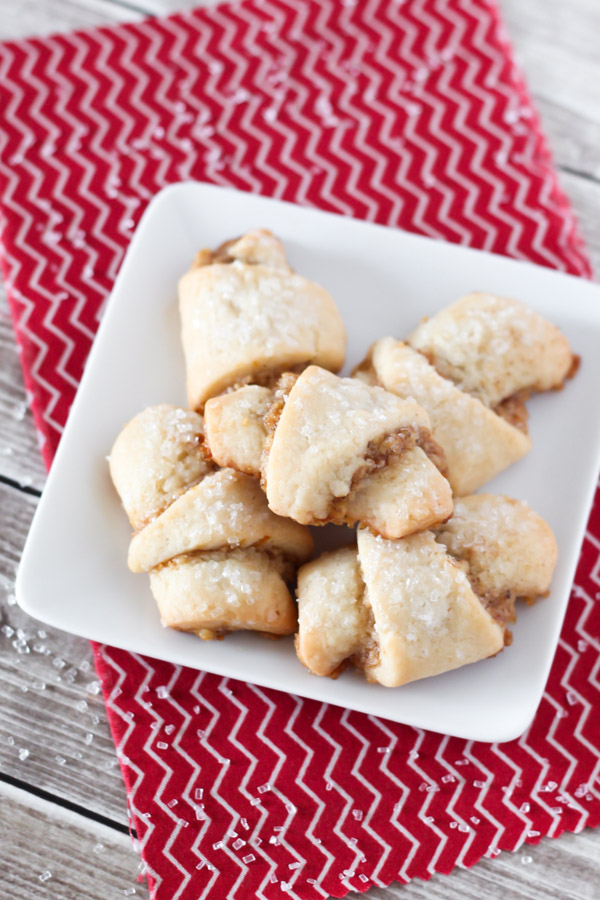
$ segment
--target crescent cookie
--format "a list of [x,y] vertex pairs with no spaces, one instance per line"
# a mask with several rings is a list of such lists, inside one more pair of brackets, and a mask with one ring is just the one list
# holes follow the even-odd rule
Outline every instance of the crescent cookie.
[[346,547],[326,554],[300,568],[298,578],[299,627],[295,645],[301,662],[314,674],[336,677],[349,662],[364,672],[368,680],[392,687],[447,671],[497,654],[512,638],[506,626],[515,620],[514,602],[519,595],[532,599],[547,592],[556,560],[556,545],[551,530],[526,504],[503,497],[487,495],[457,501],[457,514],[436,533],[428,531],[391,542],[360,528],[356,547]]
[[129,548],[128,567],[135,572],[149,571],[152,590],[164,625],[208,638],[241,628],[280,634],[292,634],[296,624],[296,609],[287,585],[296,566],[310,557],[314,545],[308,529],[272,514],[256,479],[230,469],[219,469],[206,459],[202,416],[167,404],[147,408],[124,427],[111,450],[110,463],[111,476],[135,531]]
[[470,294],[421,324],[405,343],[388,337],[376,342],[353,375],[369,384],[378,384],[401,397],[412,397],[428,411],[431,419],[432,435],[445,451],[450,482],[456,495],[469,494],[530,451],[531,443],[527,430],[527,413],[525,402],[530,392],[559,388],[576,367],[576,361],[564,336],[550,323],[520,302],[485,294]]
[[378,384],[400,397],[413,398],[429,412],[433,439],[444,449],[447,466],[447,476],[455,495],[469,494],[526,454],[532,445],[528,434],[511,424],[475,397],[459,389],[448,379],[439,374],[423,355],[405,343],[391,338],[384,338],[373,344],[366,359],[355,371],[355,377],[369,384]]
[[247,383],[273,384],[284,370],[298,370],[313,362],[336,372],[344,363],[346,340],[344,324],[332,298],[324,288],[293,272],[288,264],[280,241],[267,230],[254,230],[236,240],[227,242],[215,251],[203,250],[198,253],[192,267],[179,281],[179,299],[182,340],[186,363],[188,399],[191,409],[202,409],[207,400],[231,387]]
[[470,578],[480,596],[500,598],[508,593],[530,602],[548,593],[557,558],[557,547],[554,535],[548,524],[522,501],[499,495],[479,494],[456,499],[452,518],[436,529],[436,539],[443,543],[454,557],[468,564]]
[[304,524],[359,523],[388,538],[398,538],[446,520],[453,510],[450,486],[437,466],[443,467],[443,455],[431,438],[428,414],[412,400],[402,400],[378,387],[370,387],[354,379],[340,378],[321,368],[311,365],[299,376],[285,374],[274,391],[252,385],[209,401],[205,408],[207,442],[215,461],[261,477],[271,511]]
[[408,339],[410,345],[424,354],[440,374],[449,379],[460,389],[477,397],[490,408],[494,408],[509,398],[523,391],[543,391],[560,388],[573,369],[574,357],[567,340],[555,326],[521,302],[485,293],[473,293],[463,297],[419,325]]

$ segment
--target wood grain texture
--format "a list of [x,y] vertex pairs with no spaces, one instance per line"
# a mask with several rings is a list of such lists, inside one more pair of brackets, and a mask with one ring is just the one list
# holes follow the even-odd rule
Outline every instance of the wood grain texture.
[[[118,823],[126,824],[125,795],[93,669],[88,642],[36,623],[13,605],[14,573],[37,498],[0,483],[0,773]],[[506,22],[547,131],[564,188],[573,202],[596,269],[600,273],[600,56],[597,49],[600,20],[599,0],[500,0]],[[1,836],[2,893],[15,900],[38,897],[99,900],[121,896],[134,887],[138,897],[148,897],[145,888],[134,883],[139,865],[126,837],[82,816],[0,783],[0,822],[11,824]],[[450,875],[369,892],[370,900],[504,900],[551,900],[596,900],[600,881],[600,833],[587,831],[484,861],[471,870],[457,870]],[[13,0],[0,0],[0,39],[124,21],[201,4],[196,0]],[[0,477],[40,490],[45,476],[29,411],[4,295],[0,297]],[[46,882],[38,879],[46,870],[52,874]],[[97,844],[104,844],[104,852],[93,851]]]
[[501,4],[510,35],[545,123],[558,164],[600,179],[600,155],[598,151],[600,139],[600,55],[598,51],[598,37],[600,33],[600,4],[595,0],[579,0],[569,3],[559,0],[502,0]]
[[8,900],[95,900],[132,896],[139,898],[148,897],[145,886],[137,884],[139,860],[129,837],[100,824],[88,820],[16,788],[0,783],[0,840],[2,848],[2,897]]
[[126,825],[127,821],[125,793],[92,660],[89,642],[39,623],[14,605],[14,579],[16,568],[37,500],[0,483],[0,506],[3,522],[11,524],[0,533],[0,773],[30,784]]

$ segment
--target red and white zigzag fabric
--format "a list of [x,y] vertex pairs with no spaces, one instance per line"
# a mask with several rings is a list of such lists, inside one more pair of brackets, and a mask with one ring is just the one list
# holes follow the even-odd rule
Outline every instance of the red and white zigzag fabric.
[[[589,277],[590,271],[570,208],[556,180],[539,124],[493,3],[480,0],[247,0],[133,25],[0,45],[0,182],[3,266],[27,383],[46,461],[50,463],[109,291],[136,223],[148,199],[169,182],[191,178],[212,181],[499,252]],[[533,725],[521,739],[501,746],[465,742],[99,646],[95,658],[127,787],[132,824],[139,835],[153,897],[159,900],[214,898],[318,898],[472,865],[479,858],[600,823],[600,656],[600,505],[596,503],[548,688]]]

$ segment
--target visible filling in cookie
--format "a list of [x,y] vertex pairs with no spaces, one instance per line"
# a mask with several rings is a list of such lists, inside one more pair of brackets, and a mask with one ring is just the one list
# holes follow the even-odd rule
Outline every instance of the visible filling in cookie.
[[[426,454],[442,475],[447,476],[446,458],[442,448],[433,438],[428,430],[420,428],[403,427],[397,431],[383,435],[379,440],[369,442],[361,463],[353,475],[349,491],[346,496],[333,498],[323,523],[344,524],[353,525],[356,519],[348,516],[348,502],[353,492],[365,478],[396,460],[409,450],[418,447]],[[266,492],[266,465],[277,427],[289,395],[298,378],[298,373],[287,371],[279,378],[274,389],[274,399],[263,420],[267,436],[264,446],[261,469],[261,485]]]

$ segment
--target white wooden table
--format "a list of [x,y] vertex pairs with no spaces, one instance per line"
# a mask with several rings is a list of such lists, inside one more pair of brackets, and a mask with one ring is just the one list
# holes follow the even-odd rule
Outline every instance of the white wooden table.
[[[136,884],[139,862],[127,832],[125,793],[86,641],[46,627],[24,615],[14,604],[14,577],[21,550],[45,477],[26,400],[5,297],[0,293],[0,730],[0,896],[9,900],[48,898],[103,900],[125,896],[147,897],[146,887]],[[562,182],[574,205],[596,267],[600,271],[600,0],[502,0],[506,21],[550,137]],[[480,863],[470,871],[458,870],[449,876],[368,892],[371,898],[413,900],[419,898],[497,900],[504,898],[595,900],[600,896],[600,832],[566,836]],[[198,4],[192,0],[0,0],[0,39],[128,20]],[[14,648],[22,628],[34,650],[26,656]]]

